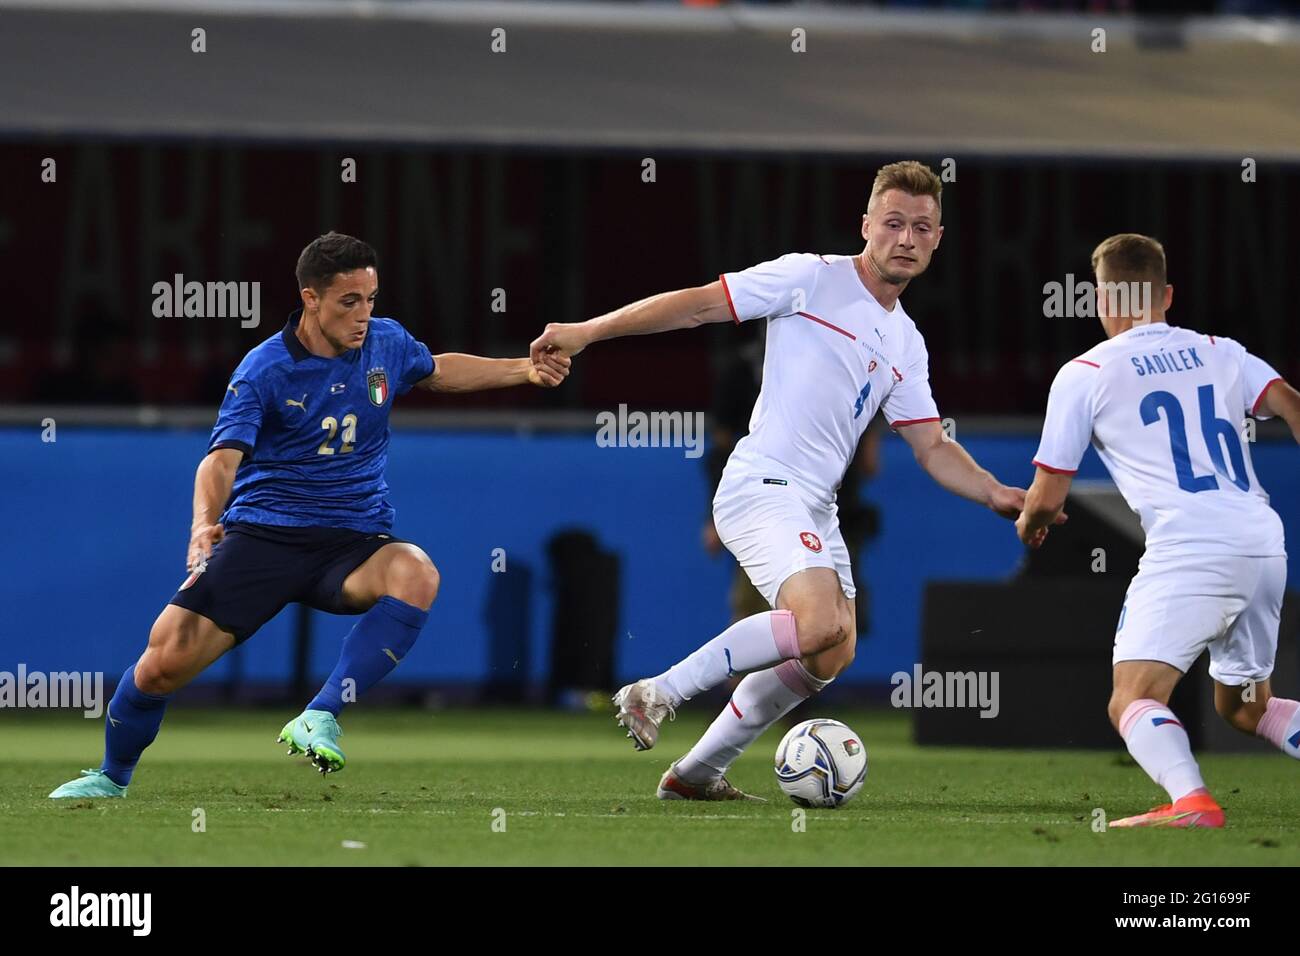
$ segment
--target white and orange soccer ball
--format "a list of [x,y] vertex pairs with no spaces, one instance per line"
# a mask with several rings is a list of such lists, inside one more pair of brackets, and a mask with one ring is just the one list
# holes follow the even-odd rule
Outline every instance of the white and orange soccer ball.
[[780,788],[799,806],[813,808],[836,808],[842,806],[854,797],[860,789],[867,775],[868,761],[865,747],[858,736],[845,724],[831,719],[815,719],[800,723],[788,732],[778,746],[775,757],[775,770]]

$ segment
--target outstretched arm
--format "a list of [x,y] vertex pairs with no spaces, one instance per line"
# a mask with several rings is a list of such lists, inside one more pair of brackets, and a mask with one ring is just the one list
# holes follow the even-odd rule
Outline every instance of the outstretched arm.
[[536,364],[528,358],[506,359],[495,359],[460,353],[445,353],[435,356],[435,372],[416,383],[416,387],[436,392],[470,392],[528,384],[544,387],[557,387],[569,373],[571,361],[567,356],[552,354],[542,356]]
[[1017,533],[1023,543],[1032,548],[1039,548],[1043,542],[1051,525],[1061,523],[1063,509],[1073,478],[1071,473],[1052,471],[1039,466],[1032,484],[1025,498],[1023,511],[1016,522]]
[[640,335],[693,327],[708,323],[730,321],[733,317],[726,293],[720,280],[704,286],[657,294],[627,305],[601,316],[579,323],[550,323],[530,347],[530,358],[535,363],[541,362],[544,355],[555,352],[572,356],[594,342],[631,335]]
[[953,493],[989,508],[1003,517],[1014,520],[1022,510],[1026,494],[1024,490],[1003,485],[991,473],[979,466],[957,441],[947,440],[940,423],[931,421],[904,426],[898,430],[911,447],[918,463],[940,486]]
[[911,448],[917,462],[940,486],[953,493],[1012,518],[1019,514],[1024,492],[1002,486],[992,474],[978,465],[974,460],[957,442],[946,439],[940,423],[931,421],[904,426],[898,430]]
[[1300,444],[1300,393],[1284,380],[1279,379],[1271,382],[1255,410],[1267,415],[1280,417],[1287,423],[1296,441]]

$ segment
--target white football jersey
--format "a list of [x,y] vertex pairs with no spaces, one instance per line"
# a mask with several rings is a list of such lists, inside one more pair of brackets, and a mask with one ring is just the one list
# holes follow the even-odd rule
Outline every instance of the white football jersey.
[[782,466],[812,498],[830,504],[868,424],[881,407],[892,427],[940,420],[929,386],[928,355],[923,338],[899,302],[891,312],[881,307],[862,283],[851,256],[792,254],[720,277],[736,322],[768,319],[762,384],[747,434],[735,447],[727,468]]
[[1213,337],[1160,322],[1135,327],[1100,344],[1062,367],[1051,388],[1041,442],[1033,464],[1057,473],[1074,473],[1091,441],[1128,504],[1138,515],[1146,534],[1148,552],[1214,553],[1265,557],[1285,554],[1283,526],[1253,471],[1249,442],[1244,439],[1244,416],[1255,413],[1266,391],[1280,378],[1275,370],[1231,339]]

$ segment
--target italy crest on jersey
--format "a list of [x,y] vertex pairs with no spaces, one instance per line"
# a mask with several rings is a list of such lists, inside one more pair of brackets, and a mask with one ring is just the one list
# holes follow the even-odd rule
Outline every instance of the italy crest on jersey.
[[383,367],[371,369],[367,373],[367,386],[369,399],[374,406],[383,406],[387,399],[389,393],[386,373]]

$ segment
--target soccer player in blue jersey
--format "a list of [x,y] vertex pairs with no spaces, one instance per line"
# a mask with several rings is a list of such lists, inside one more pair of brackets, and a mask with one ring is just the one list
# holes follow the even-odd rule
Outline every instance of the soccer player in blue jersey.
[[170,696],[292,602],[338,614],[362,615],[343,643],[338,664],[314,699],[280,733],[291,754],[305,753],[323,774],[345,765],[337,719],[341,709],[389,673],[417,641],[439,588],[439,572],[422,549],[391,534],[394,515],[384,480],[392,399],[416,387],[436,392],[465,392],[527,384],[554,388],[568,375],[570,361],[563,357],[496,359],[453,353],[435,356],[393,319],[372,317],[378,284],[376,253],[358,239],[332,232],[313,241],[301,252],[296,271],[303,307],[291,315],[283,330],[248,353],[233,374],[196,479],[186,579],[155,621],[144,653],[124,674],[107,709],[105,754],[101,767],[55,789],[51,798],[124,797],[140,755],[157,736]]

